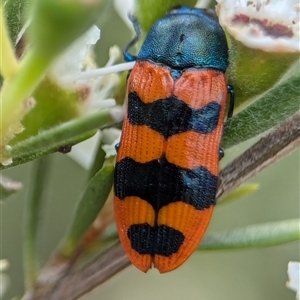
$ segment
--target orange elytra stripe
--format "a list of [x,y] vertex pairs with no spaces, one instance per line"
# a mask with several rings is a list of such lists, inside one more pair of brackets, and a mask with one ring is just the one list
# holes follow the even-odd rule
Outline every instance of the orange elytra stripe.
[[210,103],[211,101],[215,101],[225,107],[225,101],[227,93],[227,87],[224,74],[222,72],[215,70],[207,70],[191,69],[184,72],[180,78],[176,82],[174,91],[174,95],[183,101],[188,105],[193,108],[198,109]]
[[139,255],[136,251],[132,249],[130,240],[127,236],[127,231],[130,225],[134,224],[138,224],[147,223],[152,226],[154,226],[155,220],[155,213],[151,205],[145,201],[138,197],[132,196],[122,200],[115,196],[114,206],[115,212],[116,222],[118,229],[119,235],[120,240],[123,245],[127,255],[130,261],[138,268],[145,273],[151,267],[152,263],[152,257],[149,255]]
[[[202,166],[206,168],[213,174],[218,176],[219,164],[219,150],[224,121],[227,89],[224,74],[215,70],[196,70],[186,71],[178,80],[175,85],[174,94],[191,107],[198,109],[206,105],[212,101],[215,101],[221,105],[220,117],[216,128],[211,134],[202,134],[191,131],[186,132],[171,136],[167,141],[166,152],[166,157],[168,161],[181,167],[190,169]],[[213,85],[211,87],[209,83]]]
[[118,161],[126,157],[129,157],[133,159],[137,162],[144,163],[155,159],[159,159],[163,153],[164,143],[164,139],[162,135],[156,131],[144,125],[131,125],[126,117],[124,121],[122,134],[126,136],[126,139],[122,139],[122,147],[120,147],[118,154]]
[[131,72],[130,77],[129,75],[127,90],[128,88],[128,93],[132,92],[136,92],[143,101],[145,103],[151,103],[155,101],[155,100],[164,99],[172,95],[173,87],[173,80],[170,74],[170,70],[169,68],[154,64],[147,61],[137,61],[134,67],[134,72]]
[[221,125],[211,134],[201,134],[191,131],[178,134],[170,137],[167,141],[166,153],[166,157],[169,162],[174,164],[183,168],[191,169],[196,168],[202,166],[209,170],[213,175],[218,176],[219,154],[219,142],[221,135],[222,129]]
[[155,213],[151,205],[147,201],[135,196],[131,196],[121,200],[116,197],[118,201],[115,201],[115,210],[123,213],[115,217],[124,223],[124,227],[128,227],[133,224],[147,223],[152,226],[154,225],[155,217]]
[[185,239],[178,252],[169,257],[165,257],[160,255],[155,255],[153,260],[154,266],[158,269],[161,274],[172,270],[178,267],[188,259],[198,245],[204,234],[210,221],[214,206],[213,205],[206,209],[202,210],[197,210],[192,206],[180,201],[178,202],[172,203],[162,208],[159,212],[157,221],[158,225],[166,225],[178,230],[184,234]]

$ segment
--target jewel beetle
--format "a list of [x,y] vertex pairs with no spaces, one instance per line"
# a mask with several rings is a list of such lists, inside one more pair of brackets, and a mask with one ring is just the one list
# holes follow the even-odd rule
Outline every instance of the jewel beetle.
[[132,21],[137,35],[124,50],[124,60],[136,62],[127,79],[127,106],[120,143],[118,147],[115,174],[115,189],[114,206],[116,222],[119,236],[129,259],[137,268],[145,272],[153,266],[162,273],[170,271],[181,265],[193,252],[203,237],[212,215],[218,183],[218,166],[221,153],[220,145],[225,115],[227,94],[231,94],[228,116],[232,115],[234,96],[233,90],[226,85],[225,72],[228,66],[228,48],[225,35],[215,15],[206,10],[183,6],[173,10],[154,24],[148,33],[136,58],[127,51],[138,41],[140,33],[137,21]]

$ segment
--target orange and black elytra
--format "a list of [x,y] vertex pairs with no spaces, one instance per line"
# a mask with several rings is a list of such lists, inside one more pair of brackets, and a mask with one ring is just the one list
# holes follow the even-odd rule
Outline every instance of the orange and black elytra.
[[[130,260],[136,267],[145,272],[153,266],[162,273],[170,271],[181,265],[193,252],[201,240],[209,224],[215,203],[219,171],[220,145],[225,115],[225,109],[228,90],[224,74],[228,65],[228,49],[225,35],[216,18],[205,10],[186,7],[181,7],[173,10],[154,24],[150,30],[137,57],[128,53],[128,49],[137,41],[139,34],[138,23],[134,22],[137,35],[124,51],[125,60],[130,61],[136,60],[136,64],[128,76],[127,87],[127,111],[125,116],[120,144],[118,148],[115,176],[115,191],[114,208],[119,237]],[[230,88],[231,102],[229,110],[231,116],[233,108],[233,90]]]

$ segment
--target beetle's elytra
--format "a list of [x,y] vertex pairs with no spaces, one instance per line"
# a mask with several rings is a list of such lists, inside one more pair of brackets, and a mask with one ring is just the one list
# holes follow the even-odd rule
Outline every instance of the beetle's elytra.
[[154,24],[150,30],[137,57],[133,56],[126,51],[138,39],[131,42],[124,52],[125,60],[136,60],[136,64],[130,73],[127,83],[127,107],[117,159],[115,174],[115,195],[114,204],[116,220],[120,239],[130,260],[136,267],[145,272],[153,266],[162,273],[170,271],[181,265],[193,252],[202,238],[210,221],[214,206],[217,188],[220,144],[225,114],[227,87],[224,73],[228,65],[228,49],[225,35],[216,18],[205,10],[186,7],[182,7],[172,11]]

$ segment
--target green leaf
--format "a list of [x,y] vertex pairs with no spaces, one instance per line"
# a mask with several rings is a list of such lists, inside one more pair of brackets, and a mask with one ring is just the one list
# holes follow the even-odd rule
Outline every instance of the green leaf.
[[[14,157],[13,161],[11,164],[3,166],[4,165],[0,165],[0,170],[2,169],[6,169],[22,164],[35,160],[39,159],[53,153],[60,151],[63,147],[71,145],[75,145],[91,137],[95,134],[95,131],[90,131],[83,134],[62,142],[63,143],[52,148],[51,147],[47,149],[44,150],[36,149],[36,151],[32,153],[27,154]],[[30,139],[23,142],[22,143],[24,146],[28,142],[29,145],[32,145],[32,140]]]
[[222,147],[226,149],[253,137],[279,124],[299,110],[300,80],[300,75],[296,74],[281,82],[263,94],[254,102],[239,113],[235,115],[225,123],[224,134],[222,143]]
[[12,147],[11,152],[6,154],[16,158],[21,159],[27,157],[37,154],[41,152],[48,152],[50,149],[50,153],[54,148],[57,148],[67,145],[74,139],[84,134],[88,134],[89,137],[91,133],[95,133],[96,129],[102,126],[113,122],[114,121],[112,117],[108,111],[102,110],[87,115],[77,119],[75,119],[59,125],[53,128],[44,131],[40,133],[36,136],[29,138],[26,140],[18,143]]
[[104,150],[102,148],[103,144],[102,139],[99,139],[98,142],[96,154],[94,158],[93,164],[90,170],[89,175],[90,180],[97,172],[99,170],[102,168],[104,163],[106,154]]
[[243,197],[253,193],[254,192],[258,190],[259,184],[243,184],[237,188],[232,192],[224,197],[219,199],[217,202],[218,205],[223,204],[225,204],[238,200]]
[[300,219],[290,219],[292,220],[287,220],[263,224],[250,226],[220,233],[212,233],[205,236],[198,248],[198,250],[225,250],[232,249],[255,248],[272,246],[296,241],[300,239]]
[[0,176],[0,200],[2,200],[8,197],[14,193],[20,190],[22,187],[23,186],[21,182],[14,181],[8,178],[1,175]]
[[107,165],[100,170],[89,182],[83,196],[78,204],[74,215],[73,220],[66,238],[61,249],[61,254],[65,257],[70,257],[74,252],[78,243],[83,235],[93,222],[102,208],[111,190],[113,182],[114,170],[114,165]]
[[169,11],[176,6],[181,5],[185,5],[193,7],[197,1],[195,0],[166,0],[162,1],[152,0],[135,0],[136,13],[138,20],[141,25],[142,29],[146,32],[148,32],[153,23],[157,20],[163,16]]
[[27,288],[32,286],[36,280],[38,264],[37,243],[37,239],[38,233],[40,226],[40,215],[42,207],[44,195],[46,188],[47,181],[49,174],[49,170],[50,162],[49,158],[45,158],[34,162],[33,167],[33,171],[30,176],[31,179],[28,196],[25,203],[24,223],[23,246],[23,261],[25,280],[25,284]]
[[25,13],[29,6],[30,0],[6,0],[3,5],[5,12],[6,18],[7,20],[10,37],[13,43],[14,44],[15,44],[17,37],[23,26],[24,22],[24,17]]

